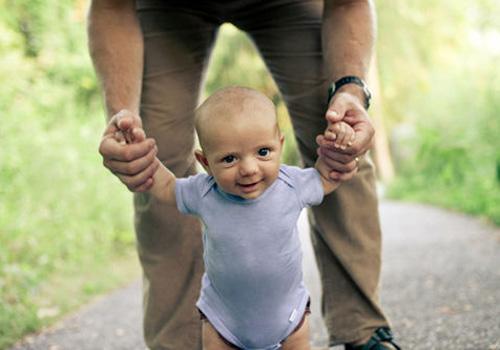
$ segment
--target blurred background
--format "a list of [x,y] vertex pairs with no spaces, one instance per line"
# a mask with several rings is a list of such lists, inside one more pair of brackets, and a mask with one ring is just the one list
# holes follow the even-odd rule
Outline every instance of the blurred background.
[[[84,0],[0,0],[0,349],[5,347],[27,333],[39,329],[98,294],[126,283],[140,274],[135,251],[131,194],[103,166],[97,148],[106,123],[100,93],[86,47],[85,19],[88,3]],[[500,2],[493,0],[416,0],[400,1],[380,0],[376,2],[378,14],[378,44],[370,79],[376,98],[370,113],[377,130],[376,147],[374,151],[381,191],[385,197],[430,203],[479,216],[500,226],[500,20]],[[233,26],[224,25],[219,36],[206,79],[205,95],[227,84],[247,85],[262,90],[277,103],[282,128],[287,136],[284,162],[295,164],[298,160],[287,114],[275,85],[249,39]]]

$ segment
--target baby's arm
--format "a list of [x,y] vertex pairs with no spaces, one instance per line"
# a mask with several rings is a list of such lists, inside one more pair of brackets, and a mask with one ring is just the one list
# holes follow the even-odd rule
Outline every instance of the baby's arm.
[[160,201],[170,205],[176,206],[175,185],[176,178],[174,174],[167,168],[161,162],[158,158],[154,160],[160,164],[153,176],[153,186],[148,190],[152,195]]
[[[175,176],[169,169],[164,166],[158,158],[155,158],[155,162],[157,162],[159,166],[153,176],[153,186],[147,191],[150,193],[157,199],[162,202],[172,205],[176,205],[175,192]],[[121,143],[125,144],[128,143],[140,142],[144,140],[146,136],[143,130],[139,128],[136,128],[131,131],[128,131],[124,133],[120,131],[115,134],[115,139]]]
[[[324,133],[325,138],[332,141],[338,149],[345,149],[353,143],[356,134],[350,125],[342,121],[331,124]],[[317,160],[315,167],[320,174],[324,192],[325,195],[329,194],[335,190],[340,185],[340,181],[332,180],[329,175],[332,170],[325,162],[321,155]]]

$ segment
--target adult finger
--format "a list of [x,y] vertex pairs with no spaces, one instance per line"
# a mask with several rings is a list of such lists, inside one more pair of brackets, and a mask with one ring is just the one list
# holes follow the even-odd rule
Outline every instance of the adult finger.
[[335,171],[330,172],[329,177],[330,175],[330,178],[336,181],[347,181],[353,178],[356,174],[358,170],[357,166],[355,169],[350,172],[342,173]]
[[149,178],[153,177],[154,173],[155,173],[159,166],[159,161],[156,161],[149,165],[146,169],[139,173],[131,176],[125,175],[117,175],[122,182],[127,186],[129,190],[135,192],[136,188],[140,188],[142,186],[147,182]]
[[317,136],[317,142],[319,146],[317,152],[319,156],[323,156],[328,159],[332,159],[339,162],[346,164],[354,160],[356,157],[349,148],[343,149],[338,147],[331,141],[327,140],[323,137]]
[[154,140],[150,138],[138,143],[128,144],[124,145],[119,143],[111,137],[105,137],[101,142],[99,147],[99,151],[103,158],[107,160],[132,161],[142,157],[146,155],[156,144]]
[[342,92],[338,92],[340,93],[335,94],[331,101],[329,106],[325,115],[326,118],[329,123],[334,123],[338,122],[342,120],[346,114],[346,112],[353,108],[357,108],[355,100],[350,94]]
[[145,183],[135,188],[134,192],[146,192],[152,187],[154,183],[154,179],[152,178],[148,178]]
[[319,147],[318,150],[318,155],[324,156],[323,157],[327,160],[329,159],[345,164],[349,163],[355,160],[355,156],[349,154],[343,153],[340,151],[334,149],[323,147]]
[[347,116],[345,119],[346,122],[352,126],[355,132],[355,138],[351,146],[347,150],[347,152],[356,156],[360,156],[367,152],[368,149],[372,147],[373,138],[375,131],[369,119],[365,117],[359,115],[357,116]]
[[328,166],[328,168],[334,171],[342,173],[349,173],[356,169],[358,165],[356,160],[355,159],[351,161],[344,163],[334,159],[325,157],[322,153],[318,153],[322,158],[323,162]]
[[325,114],[325,117],[329,123],[334,123],[338,122],[342,120],[345,114],[346,109],[344,103],[340,103],[336,102],[338,103],[332,103],[328,108]]
[[156,146],[148,152],[145,156],[129,162],[118,161],[114,160],[104,160],[103,162],[104,166],[117,175],[126,175],[131,176],[139,173],[143,171],[154,162],[158,150]]

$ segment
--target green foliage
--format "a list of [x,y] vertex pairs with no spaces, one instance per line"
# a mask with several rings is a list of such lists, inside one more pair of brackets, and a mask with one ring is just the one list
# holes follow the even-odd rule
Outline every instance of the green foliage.
[[[96,82],[87,52],[81,2],[63,1],[0,1],[0,79],[3,83],[0,92],[0,109],[2,113],[0,128],[0,292],[0,348],[18,339],[23,334],[36,330],[50,319],[39,312],[41,306],[37,301],[53,276],[66,274],[68,278],[61,290],[66,290],[85,269],[100,266],[133,249],[134,237],[131,231],[131,197],[105,169],[96,150],[105,121]],[[102,290],[99,286],[111,287],[119,281],[105,276],[111,283],[102,283],[98,273],[92,273],[92,280],[85,284],[90,296]],[[74,296],[80,303],[85,295],[75,291]]]
[[[132,217],[130,196],[121,184],[103,168],[97,149],[104,122],[98,87],[87,53],[84,20],[86,1],[80,0],[0,0],[0,108],[2,112],[0,129],[0,349],[54,319],[43,315],[43,307],[58,301],[57,308],[63,312],[90,296],[116,284],[118,280],[108,279],[106,268],[95,270],[120,256],[130,257],[127,252],[133,251]],[[491,43],[500,30],[497,15],[500,5],[494,0],[470,2],[418,0],[399,2],[384,0],[378,2],[380,29],[378,54],[385,107],[389,127],[400,121],[414,123],[418,136],[413,140],[414,154],[402,163],[397,180],[390,191],[394,196],[432,202],[489,217],[500,225],[500,78],[497,63],[500,52],[490,50]],[[275,85],[249,39],[233,27],[224,26],[214,53],[206,81],[206,94],[222,86],[238,84],[253,87],[263,91],[277,103],[281,127],[286,137],[284,161],[293,164],[298,162],[291,126]],[[72,297],[73,303],[64,300],[64,295]]]
[[399,177],[388,193],[395,197],[428,202],[487,217],[500,225],[500,185],[497,172],[500,156],[500,79],[497,62],[500,54],[498,43],[493,45],[491,37],[500,37],[500,25],[490,19],[492,9],[500,10],[500,5],[487,1],[458,4],[454,1],[430,2],[413,1],[396,3],[383,1],[379,3],[380,24],[379,57],[385,108],[390,126],[399,121],[413,124],[417,130],[413,143],[414,155],[405,160],[398,170]]

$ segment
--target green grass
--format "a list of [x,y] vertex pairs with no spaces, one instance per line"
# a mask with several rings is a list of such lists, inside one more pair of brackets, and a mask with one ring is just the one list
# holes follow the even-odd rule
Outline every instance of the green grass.
[[[71,0],[35,2],[24,0],[0,10],[0,81],[4,82],[0,90],[0,283],[0,349],[7,347],[27,333],[37,331],[98,294],[121,285],[139,274],[132,230],[132,213],[131,196],[123,185],[103,167],[97,148],[104,126],[104,119],[97,86],[85,45],[84,2]],[[386,40],[397,54],[384,53],[381,58],[381,74],[389,120],[403,120],[418,126],[413,155],[399,169],[398,179],[391,186],[389,195],[402,199],[429,202],[486,217],[500,225],[500,117],[500,89],[497,63],[482,59],[483,53],[469,50],[471,57],[452,64],[455,53],[447,58],[444,65],[435,59],[428,59],[429,66],[435,68],[425,72],[423,62],[409,69],[398,44],[411,45],[415,40]],[[266,93],[278,104],[281,125],[286,137],[284,161],[291,164],[298,162],[290,126],[275,86],[262,62],[255,54],[251,42],[234,28],[226,26],[220,37],[206,82],[207,92],[229,84],[252,86]],[[428,46],[427,36],[422,36],[425,42],[425,53],[443,52]],[[59,21],[53,22],[55,8]]]
[[[500,226],[500,157],[498,136],[488,136],[488,130],[479,131],[474,135],[467,135],[467,129],[460,130],[460,125],[455,132],[438,127],[432,129],[428,127],[422,128],[418,131],[414,146],[416,150],[415,155],[406,160],[399,171],[397,178],[389,187],[388,196],[404,200],[429,203],[482,217],[495,224]],[[500,127],[496,125],[491,125],[492,131],[500,132]],[[477,128],[481,129],[481,116],[479,118]]]
[[[25,335],[49,324],[65,313],[100,293],[123,284],[138,275],[138,264],[135,256],[131,194],[103,166],[97,149],[105,123],[97,85],[85,44],[84,9],[70,0],[60,1],[29,2],[24,0],[2,9],[0,17],[0,79],[3,83],[0,89],[0,258],[0,349],[5,348]],[[18,20],[25,21],[24,32],[19,29]],[[58,21],[53,21],[54,9],[58,14]]]
[[[110,274],[103,274],[102,267],[131,254],[134,249],[134,237],[132,230],[131,196],[123,185],[103,167],[97,148],[104,124],[102,113],[86,120],[78,118],[63,118],[64,113],[68,106],[60,105],[62,113],[58,121],[53,114],[35,113],[23,113],[21,108],[17,109],[17,119],[11,114],[2,120],[0,143],[1,154],[0,184],[0,349],[18,339],[25,333],[34,331],[51,321],[51,317],[45,317],[39,308],[58,310],[57,315],[95,295],[122,283],[130,277],[128,270],[137,272],[137,268],[130,270],[130,264],[117,269],[118,273],[110,279]],[[63,292],[80,285],[72,293],[75,301],[67,305],[58,297],[46,303],[47,286],[57,286],[47,281],[58,279],[57,288]],[[132,257],[135,265],[137,259]]]
[[134,249],[100,260],[91,260],[83,264],[75,265],[69,262],[64,270],[52,273],[45,279],[37,284],[36,288],[30,286],[31,291],[28,296],[23,295],[18,298],[17,302],[4,305],[0,308],[0,323],[3,327],[0,336],[0,349],[5,349],[21,339],[26,334],[36,332],[51,325],[62,317],[101,294],[124,285],[137,278],[140,274],[139,264]]
[[65,270],[51,275],[39,283],[36,290],[31,287],[30,296],[23,299],[19,299],[17,303],[12,303],[1,308],[0,319],[4,331],[0,335],[0,349],[4,349],[18,341],[28,333],[36,332],[52,324],[68,313],[76,309],[101,294],[124,285],[137,278],[140,273],[139,264],[135,252],[125,253],[99,260],[90,260],[81,265],[68,264]]
[[[414,151],[399,166],[397,179],[390,187],[388,193],[390,197],[429,203],[484,217],[495,224],[500,226],[500,117],[500,85],[494,70],[495,64],[487,61],[479,68],[475,67],[469,71],[465,66],[455,75],[448,72],[435,72],[436,81],[430,90],[415,97],[416,104],[413,110],[419,113],[418,119],[414,121],[416,135],[405,145]],[[473,75],[489,77],[484,79],[477,79],[473,82],[464,81],[461,76]]]

